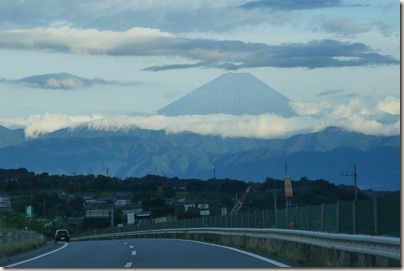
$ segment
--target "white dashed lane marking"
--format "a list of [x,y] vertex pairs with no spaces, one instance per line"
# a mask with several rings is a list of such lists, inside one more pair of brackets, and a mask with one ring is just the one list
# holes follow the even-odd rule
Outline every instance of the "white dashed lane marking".
[[126,263],[127,264],[123,267],[128,268],[132,266],[132,262],[130,262]]

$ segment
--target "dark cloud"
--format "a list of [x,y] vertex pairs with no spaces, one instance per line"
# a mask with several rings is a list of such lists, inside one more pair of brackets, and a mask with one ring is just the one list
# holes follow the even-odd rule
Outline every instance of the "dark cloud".
[[318,96],[331,96],[342,93],[343,92],[345,91],[342,89],[329,89],[331,90],[326,90],[319,93],[318,92]]
[[[300,67],[312,69],[318,68],[363,66],[374,65],[381,65],[400,64],[399,60],[389,56],[379,54],[372,51],[369,47],[362,43],[346,43],[334,40],[316,40],[306,43],[291,43],[276,45],[270,45],[255,43],[244,43],[236,41],[202,41],[194,40],[184,44],[183,45],[178,55],[193,59],[198,59],[203,61],[195,64],[184,64],[157,66],[150,67],[145,70],[156,71],[200,67],[209,67],[218,68],[226,70],[236,70],[241,68],[262,67],[268,67],[291,68]],[[214,52],[215,57],[212,57],[212,52]]]
[[208,64],[201,62],[197,62],[199,63],[191,64],[174,64],[170,65],[154,66],[148,67],[142,70],[145,71],[158,71],[167,70],[180,69],[184,69],[201,67],[205,66]]
[[338,7],[342,6],[341,1],[339,0],[258,0],[254,1],[250,1],[240,7],[242,8],[247,9],[263,9],[284,10],[299,10],[314,9],[323,8]]

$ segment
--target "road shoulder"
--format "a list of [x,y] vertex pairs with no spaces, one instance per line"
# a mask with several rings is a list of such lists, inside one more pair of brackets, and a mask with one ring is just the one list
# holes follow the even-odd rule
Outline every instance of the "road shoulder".
[[61,247],[65,243],[56,243],[52,241],[48,242],[42,247],[29,251],[19,254],[11,256],[4,258],[0,258],[0,266],[2,267],[10,265],[18,262],[21,261],[35,257],[39,255],[47,253]]

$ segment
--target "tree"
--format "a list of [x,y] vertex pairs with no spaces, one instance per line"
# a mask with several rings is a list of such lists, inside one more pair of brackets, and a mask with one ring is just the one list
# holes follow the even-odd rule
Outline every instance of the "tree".
[[174,191],[173,187],[169,186],[163,186],[162,189],[162,195],[166,198],[173,198],[176,194],[175,189]]

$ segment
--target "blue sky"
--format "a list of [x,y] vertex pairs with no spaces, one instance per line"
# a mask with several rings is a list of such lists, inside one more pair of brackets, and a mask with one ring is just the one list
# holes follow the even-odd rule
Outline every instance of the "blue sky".
[[[213,128],[208,131],[218,131],[224,124],[238,136],[278,137],[300,132],[316,131],[330,125],[336,125],[370,134],[399,134],[400,88],[400,3],[395,1],[283,0],[230,0],[114,1],[0,0],[0,60],[0,124],[11,128],[24,126],[29,137],[68,126],[93,121],[92,127],[104,127],[133,125],[151,129],[170,129],[174,132],[188,130],[203,133],[199,127],[207,121]],[[154,115],[156,111],[202,85],[226,72],[248,72],[294,101],[292,106],[300,116],[290,119],[273,116],[246,116],[241,120],[234,116],[211,116],[207,118],[188,117],[184,128],[184,118],[166,118]],[[43,84],[26,83],[25,77],[67,72],[78,77],[69,80],[53,79]],[[247,129],[240,122],[251,125],[252,134],[242,134]]]

